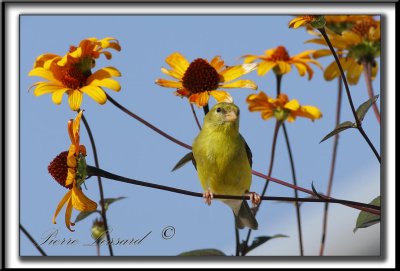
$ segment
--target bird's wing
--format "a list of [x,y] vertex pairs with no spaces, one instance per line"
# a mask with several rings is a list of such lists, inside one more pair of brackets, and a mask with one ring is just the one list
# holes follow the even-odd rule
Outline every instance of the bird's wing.
[[249,162],[250,163],[250,167],[252,167],[252,153],[250,148],[245,140],[241,134],[240,136],[241,138],[245,144],[246,151]]
[[173,171],[174,171],[180,168],[186,164],[187,162],[192,161],[193,164],[197,171],[197,169],[196,162],[193,155],[193,152],[190,152],[187,154],[181,159],[178,162],[174,167],[172,170]]

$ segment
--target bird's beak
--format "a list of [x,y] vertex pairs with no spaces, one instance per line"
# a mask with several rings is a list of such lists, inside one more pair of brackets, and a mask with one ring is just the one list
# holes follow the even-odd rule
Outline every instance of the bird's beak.
[[237,120],[237,114],[233,111],[229,111],[229,112],[225,114],[225,117],[227,121],[233,122]]

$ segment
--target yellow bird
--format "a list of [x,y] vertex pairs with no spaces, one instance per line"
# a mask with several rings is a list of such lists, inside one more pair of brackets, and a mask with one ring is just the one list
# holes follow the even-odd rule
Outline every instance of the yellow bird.
[[[202,186],[205,191],[203,195],[206,202],[210,205],[213,198],[213,194],[222,195],[234,195],[241,196],[249,194],[254,205],[260,202],[260,197],[254,193],[249,193],[252,179],[251,167],[252,165],[252,156],[251,151],[246,142],[239,132],[239,118],[240,110],[234,103],[218,103],[209,111],[205,117],[203,126],[200,132],[193,142],[192,148],[193,152],[188,154],[180,160],[173,170],[179,168],[187,162],[191,160],[196,168]],[[258,224],[254,216],[246,201],[242,200],[221,199],[221,201],[229,206],[233,211],[237,228],[241,229],[246,227],[253,229],[258,229]]]

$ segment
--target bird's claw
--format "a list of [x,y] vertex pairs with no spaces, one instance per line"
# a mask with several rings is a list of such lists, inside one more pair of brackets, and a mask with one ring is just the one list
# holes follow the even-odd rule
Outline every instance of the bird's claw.
[[257,205],[261,202],[261,198],[260,195],[254,192],[249,192],[248,194],[252,203],[252,207],[254,207],[259,206]]
[[209,190],[208,190],[204,192],[203,195],[203,196],[205,203],[209,205],[210,206],[212,201],[214,197],[212,192]]

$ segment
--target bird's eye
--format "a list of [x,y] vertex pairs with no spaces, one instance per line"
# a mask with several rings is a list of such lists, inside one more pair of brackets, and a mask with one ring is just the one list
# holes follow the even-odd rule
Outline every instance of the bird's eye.
[[222,110],[219,106],[216,110],[216,112],[220,113]]

